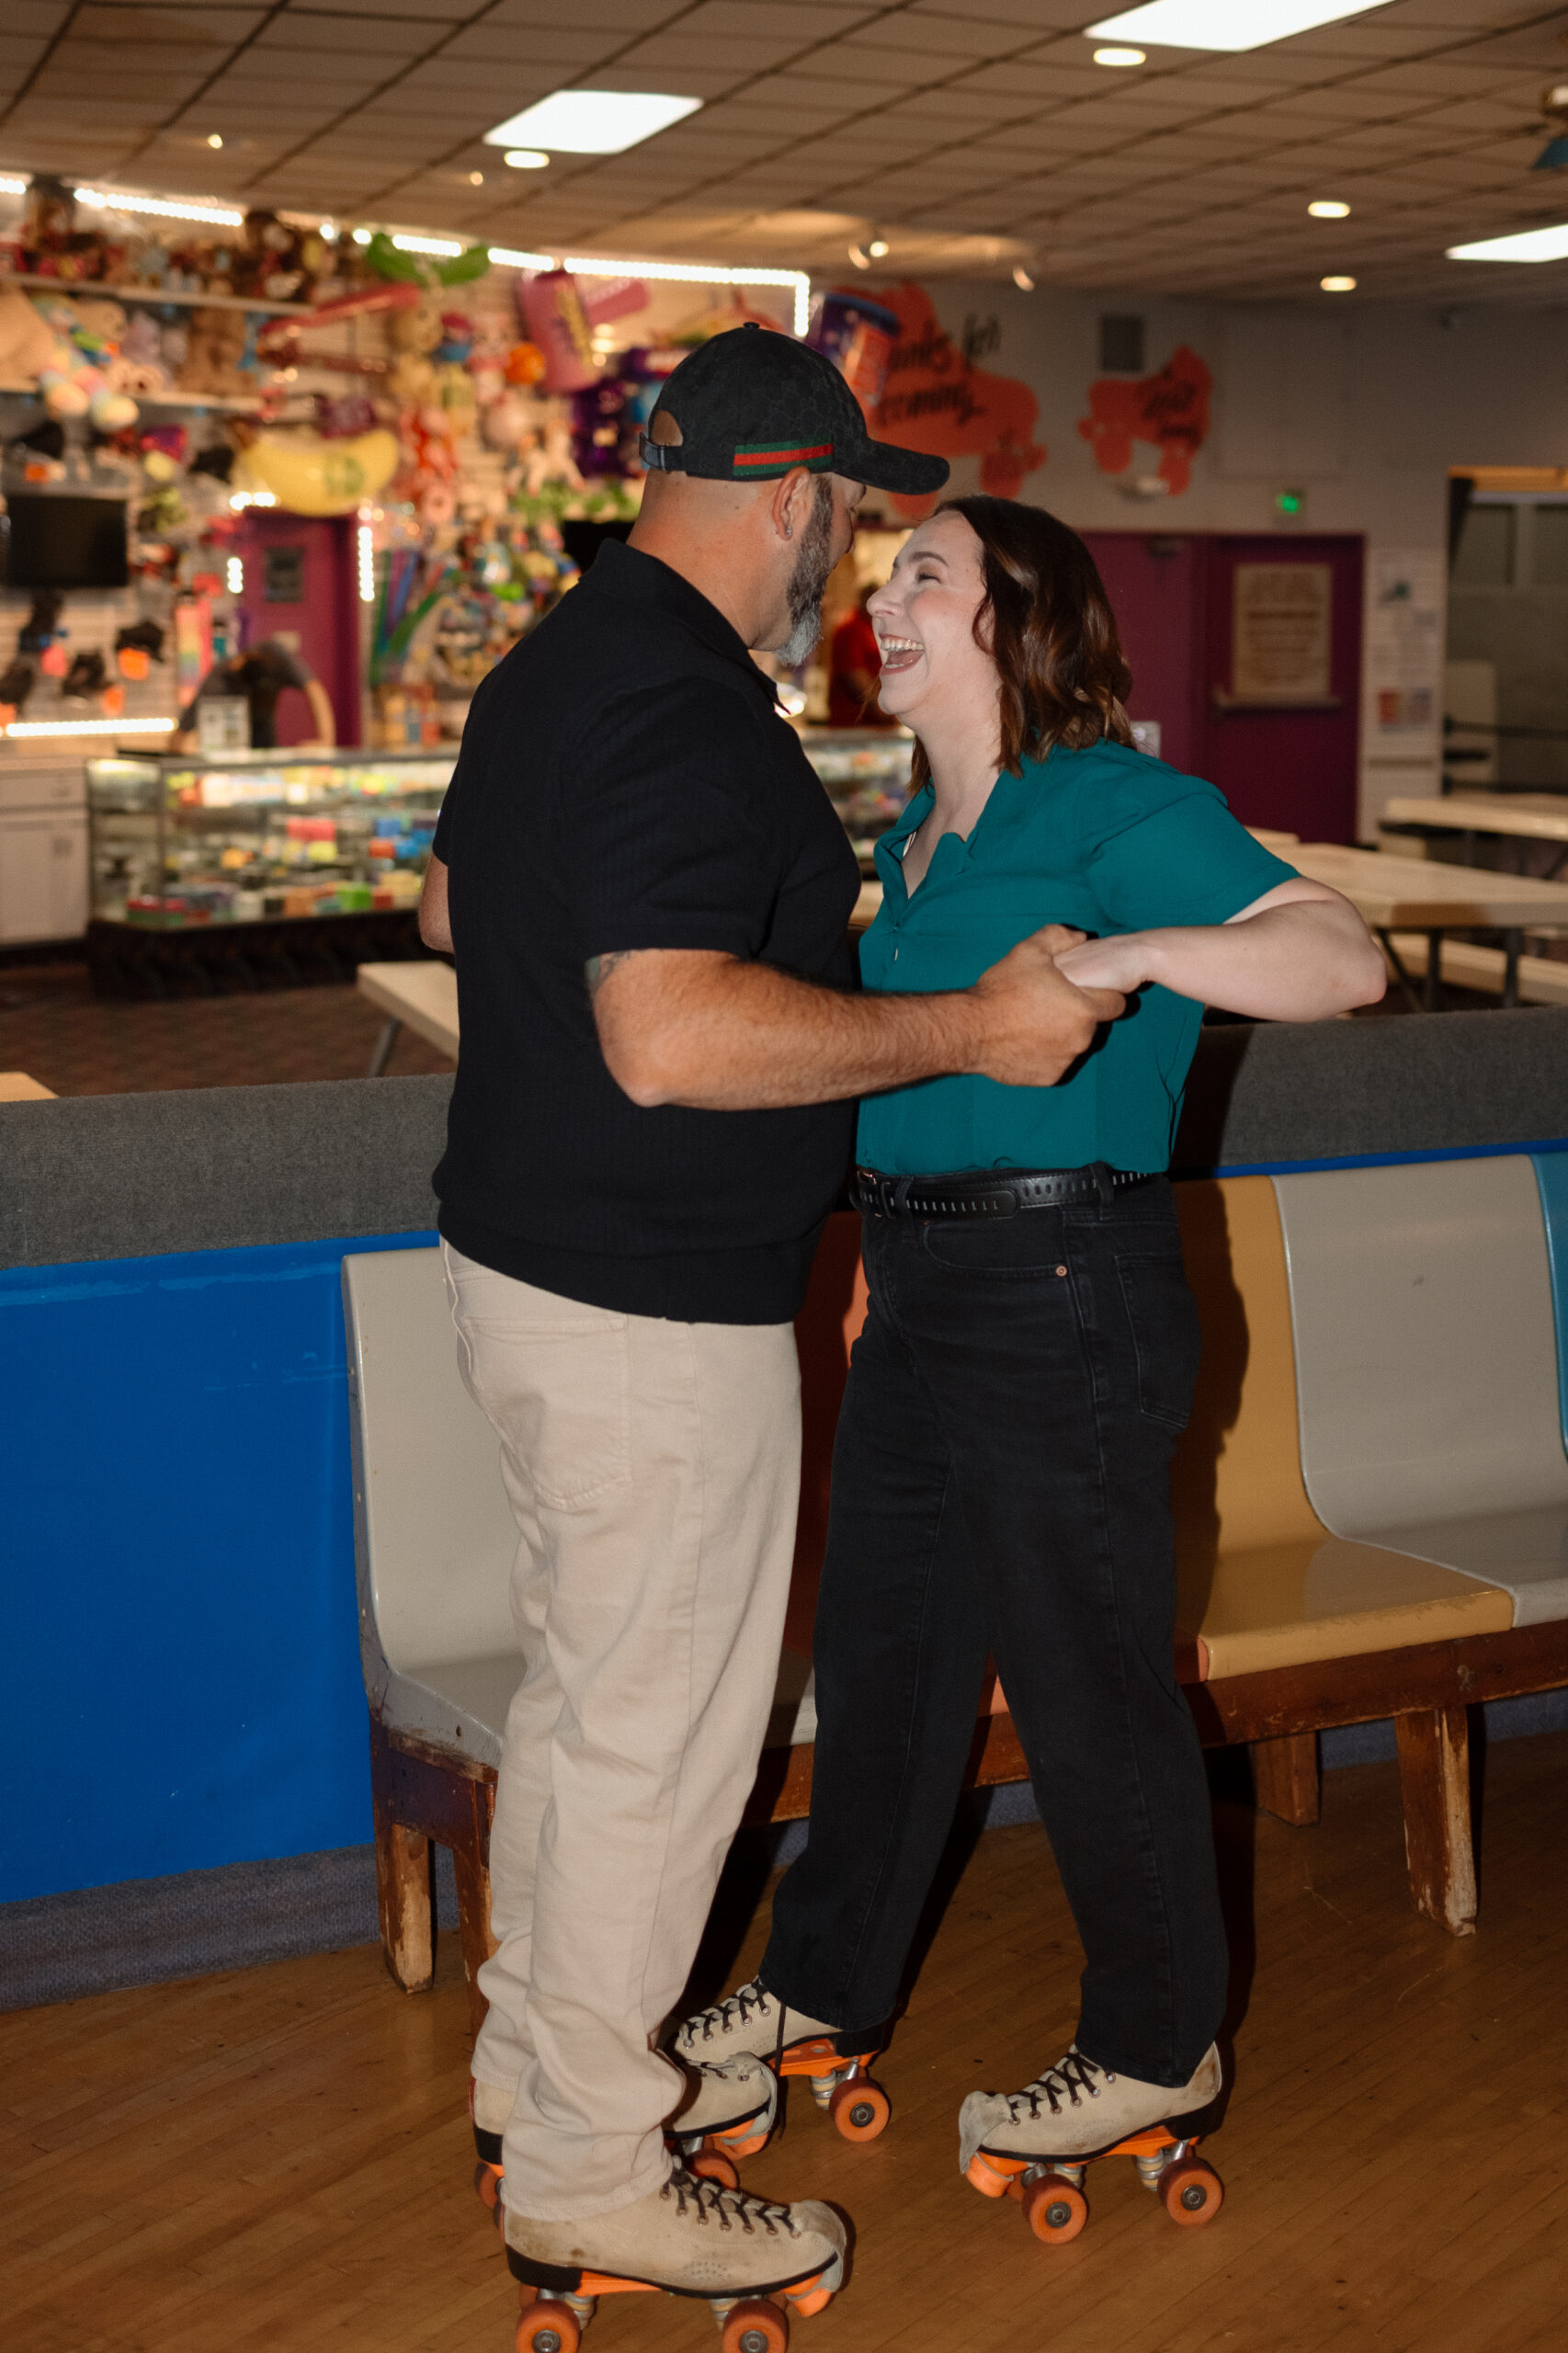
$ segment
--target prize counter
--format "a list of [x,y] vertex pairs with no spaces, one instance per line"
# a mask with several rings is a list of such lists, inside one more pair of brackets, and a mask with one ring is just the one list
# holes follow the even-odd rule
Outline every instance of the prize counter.
[[[85,762],[91,885],[87,949],[95,988],[102,995],[164,995],[352,979],[358,964],[418,954],[417,905],[440,806],[456,761],[454,752],[283,751],[212,755],[123,750]],[[912,738],[903,731],[810,729],[801,738],[867,871],[876,837],[896,820],[907,795]]]

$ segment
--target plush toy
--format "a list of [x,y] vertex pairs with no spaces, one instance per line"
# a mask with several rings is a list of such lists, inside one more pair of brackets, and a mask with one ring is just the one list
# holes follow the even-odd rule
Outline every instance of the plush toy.
[[243,311],[214,307],[197,308],[191,313],[184,358],[176,369],[176,381],[183,392],[231,397],[255,388],[241,371],[240,362],[245,351],[247,334],[246,315]]
[[312,435],[257,435],[242,452],[233,472],[235,487],[270,491],[280,509],[296,514],[334,516],[349,513],[363,500],[374,497],[392,478],[400,459],[399,444],[392,433],[379,429],[353,439],[324,440]]
[[398,401],[416,404],[431,399],[437,379],[431,356],[443,340],[442,321],[433,303],[420,302],[413,306],[393,311],[388,316],[388,335],[394,356],[387,379],[388,391]]
[[99,432],[111,433],[136,422],[137,404],[127,392],[112,389],[107,372],[119,357],[118,332],[125,317],[118,303],[101,300],[77,303],[41,296],[34,307],[42,324],[53,335],[54,350],[48,363],[34,371],[50,415],[59,417],[87,415]]
[[45,368],[54,367],[59,360],[58,338],[31,301],[21,291],[0,284],[0,379],[12,382],[36,381]]

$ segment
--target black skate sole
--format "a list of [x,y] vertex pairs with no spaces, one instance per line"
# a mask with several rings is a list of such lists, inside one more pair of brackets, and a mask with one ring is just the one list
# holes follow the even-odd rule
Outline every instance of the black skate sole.
[[585,2278],[609,2277],[653,2290],[710,2302],[715,2296],[767,2297],[814,2279],[831,2268],[832,2257],[827,2263],[806,2267],[798,2272],[736,2290],[679,2286],[635,2275],[622,2275],[597,2271],[593,2266],[554,2266],[521,2255],[507,2243],[506,2249],[507,2266],[513,2277],[521,2284],[567,2294],[584,2293],[582,2283]]
[[481,2161],[500,2169],[503,2164],[503,2134],[483,2129],[473,2123],[472,2131],[476,2153]]

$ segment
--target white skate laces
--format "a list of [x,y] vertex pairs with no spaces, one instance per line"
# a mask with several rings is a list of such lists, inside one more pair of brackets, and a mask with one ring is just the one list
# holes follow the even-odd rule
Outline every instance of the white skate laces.
[[1091,2079],[1097,2076],[1107,2085],[1116,2082],[1116,2075],[1089,2060],[1074,2046],[1064,2059],[1016,2094],[1005,2096],[1009,2120],[1017,2123],[1025,2110],[1031,2120],[1040,2118],[1042,2098],[1052,2116],[1059,2114],[1064,2104],[1075,2109],[1082,2105],[1082,2094],[1097,2100],[1101,2086]]
[[684,2219],[690,2210],[699,2225],[714,2222],[725,2233],[738,2227],[747,2235],[754,2235],[759,2227],[769,2236],[799,2237],[801,2232],[789,2206],[778,2204],[710,2178],[698,2177],[678,2166],[673,2170],[659,2195],[665,2200],[674,2199],[677,2219]]

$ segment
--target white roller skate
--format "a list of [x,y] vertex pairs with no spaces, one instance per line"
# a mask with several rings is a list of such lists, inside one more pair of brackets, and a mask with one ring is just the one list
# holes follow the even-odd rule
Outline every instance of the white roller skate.
[[1219,2210],[1223,2186],[1209,2165],[1192,2154],[1221,2087],[1221,2064],[1212,2045],[1187,2083],[1175,2089],[1106,2071],[1074,2046],[1062,2061],[1016,2094],[971,2093],[960,2109],[960,2170],[982,2195],[1018,2199],[1032,2230],[1046,2244],[1064,2244],[1078,2236],[1089,2215],[1083,2182],[1087,2163],[1100,2155],[1133,2156],[1145,2187],[1159,2196],[1170,2218],[1186,2228],[1202,2225]]
[[842,2282],[846,2247],[845,2226],[829,2208],[812,2200],[780,2206],[677,2167],[661,2189],[604,2215],[579,2222],[540,2221],[501,2209],[507,2261],[524,2293],[516,2353],[575,2353],[600,2296],[622,2292],[658,2291],[707,2301],[722,2330],[722,2353],[786,2353],[790,2312],[809,2317],[825,2307]]
[[[886,2095],[866,2074],[876,2052],[846,2052],[835,2027],[788,2007],[756,1981],[684,2021],[670,2044],[675,2056],[688,2065],[726,2065],[740,2052],[760,2059],[780,2078],[806,2078],[817,2107],[830,2115],[839,2133],[849,2141],[870,2141],[882,2133],[892,2113]],[[707,2150],[741,2160],[761,2149],[773,2127],[776,2111],[770,2109],[766,2125],[742,2119],[730,2127],[710,2126],[706,2140]]]

